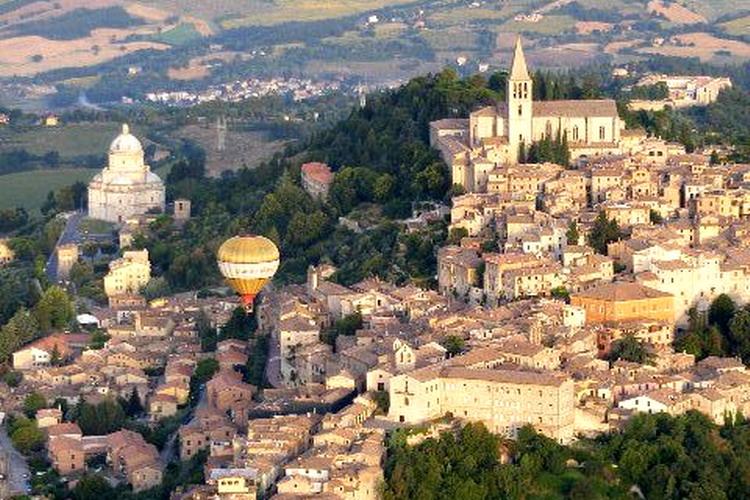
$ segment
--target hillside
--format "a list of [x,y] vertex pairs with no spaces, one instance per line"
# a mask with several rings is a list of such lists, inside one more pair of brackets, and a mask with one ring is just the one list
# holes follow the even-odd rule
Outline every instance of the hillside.
[[750,0],[729,1],[665,0],[559,0],[551,2],[520,0],[466,2],[462,0],[224,0],[220,2],[189,2],[182,0],[156,0],[143,2],[63,0],[53,2],[38,0],[0,0],[0,77],[37,75],[37,81],[87,89],[96,101],[108,101],[124,95],[135,98],[155,89],[189,89],[251,76],[303,75],[313,78],[348,77],[373,84],[400,81],[450,65],[463,66],[466,72],[504,67],[515,35],[524,34],[530,61],[537,67],[559,68],[605,61],[620,63],[659,55],[700,58],[704,62],[723,64],[750,60]]

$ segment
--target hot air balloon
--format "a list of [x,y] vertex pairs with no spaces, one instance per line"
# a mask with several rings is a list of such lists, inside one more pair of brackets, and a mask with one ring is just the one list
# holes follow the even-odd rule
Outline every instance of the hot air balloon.
[[228,283],[241,297],[243,304],[248,311],[252,310],[254,298],[274,275],[279,267],[280,257],[278,249],[272,241],[262,236],[247,235],[233,237],[225,241],[218,250],[217,260],[220,271]]

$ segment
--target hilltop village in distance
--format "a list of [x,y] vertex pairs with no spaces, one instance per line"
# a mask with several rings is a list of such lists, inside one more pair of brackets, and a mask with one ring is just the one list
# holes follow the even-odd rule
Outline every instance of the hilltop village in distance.
[[[0,383],[0,405],[10,438],[0,434],[0,495],[32,493],[31,474],[79,492],[96,480],[147,498],[242,500],[319,498],[365,500],[381,498],[387,476],[389,438],[399,435],[412,446],[469,423],[482,423],[490,432],[512,440],[529,430],[563,445],[623,429],[637,414],[700,412],[717,425],[750,414],[750,374],[742,359],[750,354],[741,340],[750,335],[750,231],[750,165],[724,161],[727,151],[703,147],[688,153],[685,146],[625,126],[614,99],[534,101],[534,84],[518,37],[507,81],[507,101],[477,108],[466,117],[435,119],[424,132],[447,166],[452,187],[450,200],[420,206],[398,222],[411,234],[447,218],[447,240],[435,251],[436,288],[368,276],[347,285],[337,281],[337,267],[324,259],[308,266],[303,284],[279,280],[259,295],[252,311],[220,285],[203,292],[163,293],[155,284],[154,254],[142,242],[168,222],[175,231],[194,231],[194,199],[170,197],[169,186],[148,166],[138,129],[125,124],[109,146],[106,166],[86,185],[87,217],[79,211],[59,215],[65,226],[42,273],[52,285],[40,291],[42,306],[23,313],[37,322],[34,328],[14,314],[8,369]],[[76,277],[82,262],[95,261],[88,243],[104,240],[116,249],[108,260],[102,286],[107,304],[77,297]],[[336,185],[343,172],[321,161],[300,164],[298,187],[318,203],[340,195]],[[707,105],[732,82],[695,80],[706,89],[669,97]],[[9,240],[0,240],[0,265],[12,266],[21,250]],[[355,234],[368,232],[360,223],[342,215],[337,223]],[[725,330],[737,342],[731,355],[714,336]]]

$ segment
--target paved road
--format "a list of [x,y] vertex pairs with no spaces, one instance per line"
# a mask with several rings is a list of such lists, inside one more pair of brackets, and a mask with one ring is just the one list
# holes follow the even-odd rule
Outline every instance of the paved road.
[[270,333],[269,342],[267,364],[266,363],[265,373],[266,379],[271,387],[276,388],[280,388],[284,387],[281,376],[281,368],[280,347],[278,337]]
[[61,245],[71,243],[80,243],[82,240],[79,230],[79,225],[85,214],[79,211],[71,214],[66,221],[66,225],[58,240],[55,248],[52,252],[45,266],[45,270],[48,280],[52,283],[57,283],[58,263],[56,248]]
[[29,483],[25,476],[30,478],[30,471],[25,459],[12,445],[5,428],[1,426],[0,431],[0,450],[9,457],[9,475],[7,484],[11,495],[21,494],[25,494]]

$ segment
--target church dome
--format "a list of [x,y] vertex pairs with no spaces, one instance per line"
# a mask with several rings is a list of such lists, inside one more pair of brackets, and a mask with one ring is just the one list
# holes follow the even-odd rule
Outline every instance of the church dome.
[[112,142],[109,149],[110,153],[142,153],[143,151],[141,143],[135,136],[130,133],[129,127],[127,124],[123,124],[121,134],[116,137]]

